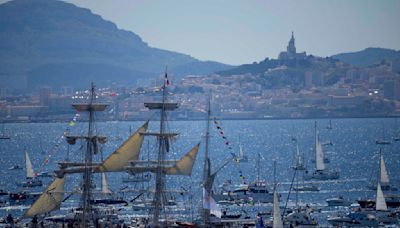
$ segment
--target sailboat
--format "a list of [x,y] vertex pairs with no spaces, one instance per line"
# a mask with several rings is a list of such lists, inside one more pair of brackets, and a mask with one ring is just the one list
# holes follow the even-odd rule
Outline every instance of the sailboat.
[[235,158],[235,161],[239,163],[242,162],[248,162],[249,158],[248,160],[248,156],[244,155],[243,145],[240,140],[240,136],[239,138],[239,156]]
[[326,129],[331,130],[333,129],[331,120],[329,120],[329,124],[326,128]]
[[324,159],[324,154],[321,142],[320,143],[319,135],[316,122],[315,123],[315,140],[316,164],[316,168],[314,172],[310,173],[306,170],[305,179],[316,179],[321,180],[338,179],[339,177],[339,173],[338,171],[330,170],[326,169]]
[[395,121],[395,134],[393,138],[394,141],[400,141],[400,130],[398,128],[398,118],[396,118]]
[[385,139],[385,127],[383,122],[382,124],[382,138],[379,138],[375,140],[376,144],[384,145],[391,144],[391,142],[389,140]]
[[[387,171],[382,151],[380,151],[379,162],[379,170],[378,175],[377,182],[374,183],[370,182],[369,188],[372,189],[376,189],[372,187],[378,183],[379,183],[379,186],[382,190],[387,191],[395,191],[398,189],[397,188],[391,185],[390,182],[389,176]],[[387,194],[385,197],[385,201],[388,207],[395,208],[400,206],[400,197],[399,195],[391,194]],[[376,201],[372,199],[361,199],[356,201],[360,204],[360,207],[365,208],[371,208],[375,206],[376,205]]]
[[25,147],[25,154],[26,172],[26,181],[19,183],[16,184],[23,187],[38,187],[42,186],[42,181],[36,178],[36,175],[33,169],[31,161],[27,151]]
[[[319,191],[319,187],[314,185],[305,185],[304,180],[304,172],[306,169],[304,162],[304,160],[300,153],[299,145],[297,141],[296,146],[295,164],[292,168],[296,171],[297,183],[297,184],[294,188],[295,191],[303,192],[310,191]],[[299,185],[298,183],[299,175],[297,172],[297,171],[302,172],[303,176],[303,181],[302,185]]]
[[381,185],[378,180],[376,191],[376,204],[374,210],[364,209],[351,212],[346,215],[342,216],[333,217],[328,219],[328,222],[335,226],[358,227],[362,226],[363,227],[378,227],[378,224],[390,225],[394,225],[398,223],[396,213],[389,211],[382,190]]
[[7,135],[4,129],[4,123],[0,124],[2,125],[2,132],[0,134],[0,140],[1,140],[4,139],[2,140],[11,139],[11,137],[8,133]]
[[121,198],[118,198],[112,197],[113,193],[109,187],[107,179],[106,173],[100,173],[101,177],[101,190],[99,196],[92,200],[91,199],[91,204],[96,205],[115,205],[122,204],[126,206],[128,205],[128,202],[125,200]]
[[[396,191],[397,189],[397,188],[391,185],[387,169],[385,163],[385,161],[381,150],[380,153],[378,178],[377,180],[379,181],[381,186],[382,190],[387,191]],[[376,183],[372,183],[372,181],[368,187],[371,189],[375,189]]]

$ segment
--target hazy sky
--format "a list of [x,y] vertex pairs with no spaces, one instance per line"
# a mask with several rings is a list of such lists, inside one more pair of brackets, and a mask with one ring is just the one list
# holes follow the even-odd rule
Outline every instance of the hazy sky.
[[342,52],[357,51],[369,47],[382,47],[400,50],[400,0],[249,0],[115,0],[66,0],[78,6],[91,9],[95,13],[100,15],[105,19],[116,23],[119,28],[132,31],[139,35],[150,46],[188,54],[201,60],[213,60],[231,64],[240,64],[263,60],[265,57],[276,58],[281,50],[285,50],[292,30],[295,34],[297,50],[320,56],[327,56]]

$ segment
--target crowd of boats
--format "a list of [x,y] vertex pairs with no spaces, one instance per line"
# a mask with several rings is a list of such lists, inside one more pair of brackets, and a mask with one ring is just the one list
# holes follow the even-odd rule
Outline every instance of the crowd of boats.
[[[72,106],[78,111],[88,113],[88,131],[86,135],[64,135],[68,144],[75,145],[78,140],[85,142],[85,156],[79,162],[62,161],[58,163],[59,168],[52,173],[35,173],[28,152],[25,151],[25,168],[16,165],[9,168],[9,173],[25,169],[26,180],[16,183],[24,191],[10,192],[5,189],[0,190],[0,206],[9,212],[0,222],[0,226],[8,227],[28,225],[32,227],[44,226],[91,227],[160,227],[165,226],[198,227],[240,227],[249,226],[281,228],[286,227],[326,227],[330,226],[341,227],[397,227],[399,223],[400,195],[397,194],[397,187],[390,181],[383,154],[380,153],[377,179],[372,178],[367,188],[376,191],[375,198],[352,200],[342,196],[326,199],[326,208],[332,207],[337,208],[339,213],[329,216],[322,225],[317,217],[323,208],[300,202],[300,193],[320,191],[320,186],[325,182],[340,179],[340,171],[328,168],[327,163],[331,162],[324,154],[324,147],[332,146],[332,142],[322,142],[316,122],[314,143],[315,159],[315,169],[309,169],[304,154],[300,150],[299,143],[295,136],[291,138],[296,147],[294,153],[293,176],[285,199],[280,192],[279,177],[271,184],[260,176],[260,161],[262,156],[259,152],[256,158],[251,158],[244,154],[244,147],[240,144],[238,154],[231,154],[216,168],[210,158],[212,152],[209,148],[211,112],[209,103],[207,113],[204,152],[203,178],[195,188],[201,188],[203,193],[200,206],[193,202],[193,195],[196,191],[189,189],[172,190],[167,188],[167,181],[174,176],[190,176],[201,144],[194,146],[178,160],[169,160],[166,153],[170,150],[172,141],[179,134],[169,132],[165,124],[167,120],[167,112],[178,108],[178,103],[167,102],[167,89],[165,84],[162,91],[162,101],[158,103],[144,103],[145,107],[159,112],[160,121],[158,132],[148,132],[149,122],[145,122],[109,156],[96,162],[94,158],[98,157],[101,145],[107,142],[106,137],[98,135],[95,131],[94,113],[105,110],[106,104],[96,103],[94,85],[89,95],[89,103],[76,104]],[[229,180],[218,186],[214,186],[215,177],[231,162],[240,163],[256,162],[257,179],[235,185]],[[156,137],[155,160],[144,160],[140,159],[144,137]],[[107,174],[126,171],[130,176],[120,181],[129,185],[117,191],[112,191],[107,180]],[[77,174],[82,176],[81,184],[72,190],[67,191],[64,186],[68,176]],[[11,209],[22,205],[27,207],[21,215],[13,214]],[[36,192],[28,190],[41,188],[46,182],[50,182],[44,191]],[[248,213],[245,208],[261,208],[254,205],[265,205],[261,209]],[[295,204],[290,206],[288,202],[291,194],[295,194]],[[100,189],[95,186],[95,174],[100,176]],[[190,196],[180,201],[177,196]],[[331,120],[327,130],[333,130]],[[197,215],[193,209],[199,207]],[[70,200],[76,196],[78,200]]]

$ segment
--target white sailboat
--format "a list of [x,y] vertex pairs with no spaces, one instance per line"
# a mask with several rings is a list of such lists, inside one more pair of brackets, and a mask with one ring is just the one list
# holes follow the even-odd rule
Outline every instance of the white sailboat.
[[315,142],[316,168],[314,172],[310,173],[306,171],[305,179],[316,179],[321,180],[338,179],[339,177],[339,172],[337,171],[332,170],[328,170],[325,165],[324,158],[324,154],[321,142],[320,141],[316,123],[315,124]]
[[235,161],[239,163],[242,162],[248,162],[249,158],[248,160],[248,156],[244,155],[243,145],[240,140],[240,136],[239,138],[239,156],[235,158]]
[[30,159],[29,155],[25,147],[25,155],[26,173],[26,181],[17,184],[20,186],[25,187],[38,187],[42,186],[42,181],[36,178],[36,175],[33,169],[32,163]]
[[[296,171],[297,182],[297,186],[293,187],[294,190],[299,192],[314,191],[319,191],[319,187],[314,185],[305,185],[304,180],[304,172],[306,169],[305,162],[304,164],[304,159],[300,152],[298,141],[296,141],[296,149],[295,160],[295,164],[292,168]],[[299,185],[298,183],[299,181],[299,177],[300,173],[297,173],[297,171],[301,172],[303,175],[302,185]]]
[[[378,181],[380,183],[382,190],[387,191],[393,191],[397,190],[397,188],[391,185],[390,180],[387,169],[386,167],[384,158],[382,152],[380,152],[379,166]],[[376,188],[376,182],[374,183],[371,182],[368,187],[373,190]]]

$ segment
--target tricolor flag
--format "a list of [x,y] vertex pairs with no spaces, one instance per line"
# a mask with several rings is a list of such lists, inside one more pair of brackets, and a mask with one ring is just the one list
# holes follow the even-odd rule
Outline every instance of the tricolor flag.
[[170,83],[168,79],[167,73],[165,73],[164,83],[164,87],[169,86]]
[[209,209],[211,214],[215,215],[216,217],[221,218],[222,214],[221,210],[219,209],[217,204],[216,202],[207,191],[203,187],[203,208],[205,209]]

